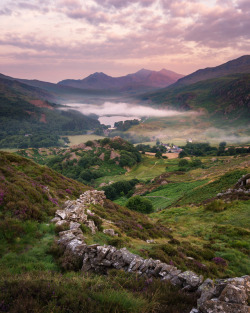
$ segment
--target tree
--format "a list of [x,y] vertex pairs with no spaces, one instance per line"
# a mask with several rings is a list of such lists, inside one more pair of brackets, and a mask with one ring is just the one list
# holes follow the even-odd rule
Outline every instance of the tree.
[[158,158],[162,158],[162,153],[159,151],[158,150],[155,154],[155,157]]
[[131,210],[137,211],[143,213],[147,213],[145,214],[152,213],[153,211],[153,206],[151,201],[143,197],[139,196],[134,196],[136,197],[132,197],[127,201],[126,206],[128,208]]
[[184,167],[189,165],[189,164],[188,160],[184,159],[181,159],[178,164],[179,167]]

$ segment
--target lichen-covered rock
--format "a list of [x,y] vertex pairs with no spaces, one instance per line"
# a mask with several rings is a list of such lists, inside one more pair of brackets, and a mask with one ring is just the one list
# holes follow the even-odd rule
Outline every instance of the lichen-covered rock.
[[232,303],[228,303],[220,301],[217,299],[212,299],[205,302],[205,303],[201,305],[199,309],[201,312],[202,313],[250,313],[250,307],[248,306]]
[[229,302],[229,303],[246,304],[248,297],[245,288],[242,286],[235,286],[231,284],[228,284],[223,290],[219,298],[220,301]]
[[118,236],[117,232],[116,234],[114,230],[115,229],[104,229],[103,232],[104,233],[114,237],[114,236]]
[[189,288],[190,289],[196,289],[200,286],[203,281],[203,276],[199,276],[193,272],[191,271],[187,271],[178,275],[178,277],[183,283],[184,287],[190,287]]

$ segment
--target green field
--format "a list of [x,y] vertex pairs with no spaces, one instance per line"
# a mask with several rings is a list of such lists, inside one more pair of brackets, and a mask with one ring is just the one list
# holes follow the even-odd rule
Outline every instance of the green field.
[[70,144],[68,145],[72,146],[73,145],[77,145],[81,143],[84,143],[90,140],[90,141],[97,140],[105,138],[104,137],[96,135],[95,135],[89,134],[91,135],[82,135],[66,136],[69,138]]
[[249,209],[250,205],[250,201],[239,201],[233,203],[225,210],[221,212],[213,212],[206,210],[203,206],[170,208],[154,214],[151,216],[153,216],[173,229],[173,236],[181,241],[185,240],[192,244],[197,245],[197,247],[207,247],[215,252],[215,256],[223,258],[227,261],[228,265],[226,269],[226,274],[229,276],[235,275],[250,274],[250,260],[248,255],[250,246],[250,237],[249,224],[250,214]]

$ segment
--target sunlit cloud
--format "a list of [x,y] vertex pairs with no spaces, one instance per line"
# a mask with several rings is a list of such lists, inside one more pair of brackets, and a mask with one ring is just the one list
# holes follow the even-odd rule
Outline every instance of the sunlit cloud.
[[[136,71],[143,67],[158,70],[164,67],[177,72],[187,74],[199,68],[218,65],[229,60],[249,53],[250,43],[250,21],[249,16],[250,4],[248,0],[150,0],[30,0],[2,0],[0,4],[0,25],[1,29],[0,38],[0,65],[7,75],[17,76],[13,64],[18,64],[18,75],[23,70],[23,77],[57,81],[66,78],[82,78],[96,71],[104,71],[110,75],[117,76]],[[31,66],[32,61],[33,70],[28,73],[25,69]],[[41,61],[44,69],[42,74],[40,70]],[[70,70],[69,61],[74,71]],[[65,72],[61,67],[65,65]]]

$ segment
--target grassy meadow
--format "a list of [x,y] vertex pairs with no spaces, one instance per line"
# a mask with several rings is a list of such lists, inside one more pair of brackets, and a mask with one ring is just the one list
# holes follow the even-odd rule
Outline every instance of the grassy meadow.
[[67,136],[69,140],[70,141],[69,146],[78,145],[82,143],[84,143],[88,141],[99,140],[99,139],[103,139],[104,137],[92,134],[88,135],[79,135]]

